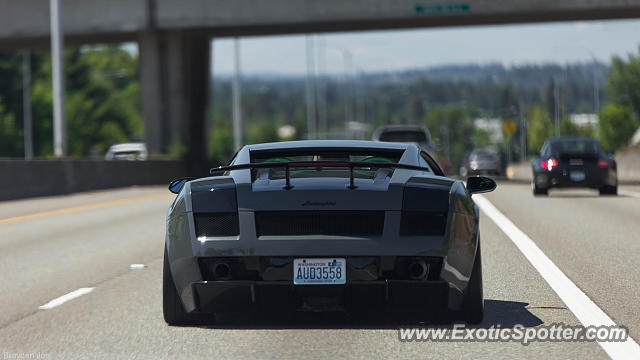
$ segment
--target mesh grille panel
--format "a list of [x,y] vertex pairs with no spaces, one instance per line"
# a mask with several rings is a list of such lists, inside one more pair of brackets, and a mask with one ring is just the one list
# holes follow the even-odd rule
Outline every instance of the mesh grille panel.
[[401,221],[401,235],[435,236],[444,235],[446,229],[447,213],[445,212],[417,211],[403,211]]
[[346,236],[358,236],[381,235],[384,224],[384,211],[276,211],[272,212],[255,212],[256,224],[256,232],[258,236],[267,235],[323,235]]
[[195,214],[194,217],[196,228],[197,237],[225,236],[235,236],[239,234],[239,230],[238,213],[206,213],[204,214]]

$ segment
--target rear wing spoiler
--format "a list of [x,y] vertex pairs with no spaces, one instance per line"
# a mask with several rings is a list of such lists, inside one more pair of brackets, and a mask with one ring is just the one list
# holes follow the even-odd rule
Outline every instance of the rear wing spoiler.
[[354,168],[392,168],[431,172],[431,168],[397,163],[375,162],[368,162],[322,161],[307,161],[301,162],[293,161],[291,162],[284,162],[252,163],[227,166],[222,166],[210,169],[210,174],[228,171],[251,169],[276,168],[285,168],[285,185],[284,189],[288,190],[292,188],[290,181],[290,168],[311,167],[321,168],[326,167],[338,167],[349,168],[350,176],[348,189],[356,189],[354,181]]

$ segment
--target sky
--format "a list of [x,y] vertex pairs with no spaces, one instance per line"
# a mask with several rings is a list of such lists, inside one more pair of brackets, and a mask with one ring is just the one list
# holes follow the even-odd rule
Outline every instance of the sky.
[[[612,21],[581,21],[514,25],[474,26],[409,30],[380,31],[316,34],[310,36],[315,44],[318,72],[326,74],[342,74],[345,70],[345,62],[350,70],[369,73],[416,69],[448,64],[477,64],[500,63],[506,66],[544,63],[591,62],[595,60],[608,63],[613,55],[625,57],[630,53],[638,54],[640,43],[640,20],[616,20]],[[306,75],[306,35],[289,35],[239,38],[241,58],[240,67],[243,75]],[[213,41],[212,54],[212,66],[215,75],[228,75],[234,72],[234,38],[221,38]]]

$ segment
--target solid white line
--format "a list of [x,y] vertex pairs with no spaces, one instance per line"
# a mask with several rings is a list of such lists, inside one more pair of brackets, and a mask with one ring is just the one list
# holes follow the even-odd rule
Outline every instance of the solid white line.
[[621,195],[629,196],[633,197],[640,198],[640,193],[624,190],[620,190],[617,192]]
[[[479,208],[508,236],[561,299],[584,326],[615,326],[614,321],[607,315],[554,264],[531,239],[517,227],[487,199],[480,195],[475,195],[474,199]],[[640,359],[640,347],[629,335],[625,342],[597,342],[612,359]]]
[[66,302],[91,292],[95,289],[93,288],[80,288],[67,294],[52,300],[46,304],[38,307],[38,309],[45,310],[51,309],[61,305]]

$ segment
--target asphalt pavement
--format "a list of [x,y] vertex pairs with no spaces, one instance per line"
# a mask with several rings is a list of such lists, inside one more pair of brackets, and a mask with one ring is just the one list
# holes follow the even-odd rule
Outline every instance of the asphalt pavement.
[[[341,319],[304,318],[283,322],[185,328],[167,326],[163,321],[161,305],[162,265],[165,213],[173,198],[164,187],[143,187],[0,203],[0,352],[4,358],[239,358],[264,359],[301,358],[309,359],[380,358],[608,358],[607,353],[596,342],[536,342],[526,345],[515,342],[399,342],[397,325],[377,322],[357,323]],[[628,327],[632,338],[640,339],[640,278],[636,275],[640,250],[640,187],[625,186],[618,197],[601,197],[589,190],[552,191],[549,197],[533,197],[528,185],[502,182],[496,191],[484,196],[536,244],[568,278],[617,324]],[[506,328],[521,324],[528,328],[558,323],[581,325],[577,317],[507,235],[483,212],[481,216],[481,226],[485,303],[485,320],[478,328]],[[51,301],[66,295],[65,301]],[[442,325],[425,325],[436,329]]]

